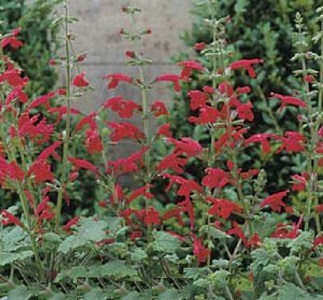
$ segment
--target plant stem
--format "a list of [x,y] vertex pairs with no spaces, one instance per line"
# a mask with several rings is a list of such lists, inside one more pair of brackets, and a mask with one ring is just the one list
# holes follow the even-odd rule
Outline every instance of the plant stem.
[[55,232],[59,231],[60,222],[61,218],[61,211],[62,207],[64,190],[66,186],[68,178],[67,157],[68,159],[70,137],[71,123],[71,117],[70,113],[71,103],[71,63],[69,38],[68,15],[68,6],[66,1],[65,4],[65,40],[66,62],[65,76],[66,78],[66,105],[67,109],[66,120],[65,136],[63,136],[63,154],[61,174],[61,184],[59,192],[58,190],[58,195],[56,211],[55,216]]

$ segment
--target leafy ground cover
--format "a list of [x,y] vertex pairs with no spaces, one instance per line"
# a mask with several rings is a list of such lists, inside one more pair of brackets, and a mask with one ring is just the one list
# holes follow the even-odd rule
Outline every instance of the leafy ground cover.
[[[282,132],[249,132],[250,126],[255,119],[253,104],[247,97],[258,72],[266,62],[260,57],[232,60],[225,39],[225,29],[229,18],[216,19],[214,15],[205,20],[213,34],[211,43],[199,42],[194,47],[209,61],[210,69],[197,60],[188,59],[178,63],[179,73],[163,74],[147,80],[144,67],[151,62],[137,49],[142,37],[151,34],[151,29],[131,30],[124,28],[119,32],[135,45],[125,53],[128,64],[138,69],[136,78],[120,72],[105,75],[108,90],[127,84],[140,91],[141,99],[129,100],[121,95],[107,99],[100,109],[87,115],[71,106],[71,100],[91,91],[90,81],[80,67],[85,57],[72,51],[73,36],[68,28],[75,19],[69,15],[67,2],[64,3],[65,15],[54,21],[54,25],[63,28],[66,55],[49,62],[65,68],[67,87],[30,99],[25,92],[30,80],[24,75],[11,58],[3,53],[2,49],[23,47],[17,28],[1,36],[0,71],[0,183],[3,190],[19,199],[15,205],[1,209],[0,248],[0,292],[3,299],[219,299],[323,299],[322,213],[323,65],[323,7],[316,10],[317,21],[322,29],[312,40],[306,37],[304,20],[298,12],[295,17],[295,76],[300,77],[303,84],[297,94],[281,94],[273,90],[269,99],[278,103],[277,115],[292,107],[297,111],[298,129]],[[157,85],[170,83],[177,93],[190,81],[192,76],[205,77],[210,84],[188,91],[188,104],[193,113],[187,120],[199,131],[207,131],[210,139],[202,141],[191,136],[172,137],[168,121],[169,113],[163,101],[149,99],[149,90]],[[266,178],[262,158],[274,159],[276,152],[297,158],[287,189],[272,192],[265,190]],[[74,215],[66,221],[64,211],[70,204],[70,194],[80,185],[79,176],[83,174],[94,177],[96,185],[95,214],[87,216]],[[125,139],[132,139],[138,149],[128,157],[112,160],[108,156],[109,150]],[[198,160],[198,167],[203,175],[197,180],[184,170],[192,159]],[[260,152],[259,159],[242,165],[243,154],[252,147]],[[173,195],[171,203],[154,193],[154,186],[161,182],[166,184],[165,193]],[[128,173],[138,181],[138,187],[131,189],[121,185],[119,179]],[[250,84],[236,86],[231,83],[240,71],[250,78]],[[134,21],[134,28],[141,9],[129,6],[121,8]],[[110,109],[123,120],[113,123],[106,117]],[[141,116],[141,126],[137,127],[130,120],[136,114]],[[161,124],[155,131],[151,125],[153,118],[159,119]],[[321,52],[311,52],[311,42],[318,44]],[[215,1],[204,1],[212,12]],[[72,146],[82,140],[82,148]],[[315,67],[308,68],[310,60]]]

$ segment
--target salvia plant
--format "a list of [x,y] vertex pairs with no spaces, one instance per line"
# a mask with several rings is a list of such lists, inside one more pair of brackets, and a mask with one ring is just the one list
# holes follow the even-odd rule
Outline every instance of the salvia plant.
[[[216,19],[214,13],[205,21],[212,32],[212,42],[195,44],[212,66],[211,71],[192,58],[178,63],[179,73],[162,74],[154,78],[147,78],[144,67],[151,62],[140,48],[141,40],[153,32],[148,28],[137,28],[136,21],[142,10],[129,5],[121,10],[133,20],[132,29],[122,28],[119,33],[135,45],[125,53],[129,65],[137,69],[137,76],[115,73],[104,75],[108,91],[126,83],[139,91],[139,99],[126,99],[121,95],[108,98],[97,111],[86,114],[72,107],[71,100],[91,91],[90,81],[80,67],[85,55],[73,53],[70,25],[76,19],[69,15],[67,0],[64,4],[65,14],[53,23],[64,28],[65,54],[54,62],[65,69],[66,87],[35,98],[28,97],[24,91],[29,82],[11,58],[2,53],[6,47],[23,46],[19,38],[19,29],[1,35],[0,72],[0,183],[2,188],[19,199],[16,204],[2,209],[0,215],[0,292],[3,299],[229,299],[323,299],[322,212],[322,156],[323,46],[323,7],[316,11],[320,32],[311,40],[307,38],[306,26],[299,12],[295,17],[295,76],[302,78],[303,86],[298,95],[280,94],[273,91],[272,97],[279,101],[278,113],[291,106],[298,110],[298,129],[284,132],[249,132],[249,124],[254,121],[253,103],[247,98],[252,85],[234,86],[230,83],[240,71],[254,80],[265,61],[260,57],[233,60],[225,39],[225,27],[230,18]],[[199,129],[207,131],[210,137],[208,143],[188,137],[173,138],[170,130],[169,113],[163,101],[150,99],[150,90],[157,85],[168,83],[179,93],[192,76],[205,77],[210,84],[188,92],[189,106],[194,113],[187,120]],[[241,166],[241,158],[249,148],[256,148],[268,155],[281,152],[300,159],[289,181],[289,188],[273,192],[265,191],[266,174],[259,161]],[[90,216],[74,215],[66,221],[63,212],[71,205],[69,196],[77,186],[78,177],[84,172],[96,180],[95,214]],[[138,149],[127,157],[111,160],[108,153],[125,139],[131,139]],[[193,159],[197,159],[203,174],[201,181],[186,175],[185,167]],[[161,182],[166,183],[166,194],[173,194],[171,203],[155,195],[153,187]],[[131,175],[138,184],[133,189],[122,186],[120,179],[126,174]],[[106,118],[110,110],[116,113],[123,121],[113,122]],[[135,114],[140,116],[141,123],[138,127],[130,120]],[[310,51],[312,42],[318,44],[321,52]],[[155,129],[150,125],[156,117],[162,124]],[[213,11],[216,0],[203,1]],[[73,147],[75,141],[83,140],[82,149]],[[87,160],[83,155],[85,151],[91,156]]]

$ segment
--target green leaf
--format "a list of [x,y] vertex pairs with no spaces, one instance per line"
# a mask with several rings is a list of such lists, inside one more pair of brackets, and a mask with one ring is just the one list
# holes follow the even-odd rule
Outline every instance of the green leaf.
[[215,238],[216,239],[230,239],[231,237],[224,232],[214,227],[214,226],[205,225],[201,227],[200,230],[201,233],[210,233],[211,237]]
[[305,231],[306,232],[302,232],[297,238],[292,240],[288,246],[291,248],[291,252],[292,254],[296,254],[305,250],[309,250],[312,249],[314,236],[313,232]]
[[297,299],[298,300],[313,300],[312,296],[305,291],[299,287],[292,283],[288,282],[288,283],[278,287],[278,299],[281,300]]
[[77,228],[77,232],[72,235],[68,237],[62,242],[58,248],[58,251],[67,254],[68,252],[85,245],[89,242],[99,242],[107,237],[105,230],[107,226],[107,223],[101,220],[97,221],[90,218],[81,220],[81,225]]
[[158,296],[158,300],[163,300],[176,299],[180,299],[181,295],[178,290],[174,289],[168,289],[167,291],[163,293]]
[[135,262],[141,261],[147,258],[148,257],[146,251],[142,250],[144,249],[139,248],[135,248],[133,252],[131,252],[131,260],[133,261],[137,261]]
[[105,300],[106,298],[106,297],[102,289],[98,288],[94,288],[96,289],[93,289],[89,292],[85,294],[83,299],[86,300],[93,300],[91,299],[100,300]]
[[180,248],[181,244],[180,240],[168,233],[163,231],[154,231],[153,234],[154,240],[153,244],[153,248],[157,251],[162,252],[173,252]]
[[0,266],[4,266],[8,264],[11,264],[18,261],[23,261],[28,258],[32,257],[35,254],[30,250],[26,250],[24,251],[20,251],[16,253],[12,253],[3,251],[0,252]]
[[8,294],[8,300],[26,300],[30,299],[31,295],[30,290],[29,292],[26,286],[17,286],[15,289],[11,290]]
[[59,294],[57,294],[48,299],[49,300],[66,300],[66,297],[61,293]]

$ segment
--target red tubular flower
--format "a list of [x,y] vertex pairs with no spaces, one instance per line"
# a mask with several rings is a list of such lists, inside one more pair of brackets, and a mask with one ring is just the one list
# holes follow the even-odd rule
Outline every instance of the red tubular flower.
[[37,223],[41,223],[42,220],[49,220],[53,219],[55,215],[51,207],[48,203],[49,201],[49,197],[47,196],[45,197],[44,197],[34,212],[34,214],[37,220]]
[[233,96],[234,90],[231,84],[225,81],[220,83],[218,89],[220,92],[221,93],[227,95],[229,97]]
[[169,113],[165,104],[165,103],[160,100],[155,100],[151,107],[151,110],[155,117],[164,116],[164,115],[168,115]]
[[237,204],[227,199],[222,199],[209,197],[208,196],[207,201],[212,202],[212,206],[209,210],[209,214],[216,215],[225,219],[227,219],[232,213],[236,212],[238,213],[242,212],[242,208]]
[[50,92],[48,93],[40,96],[35,99],[28,105],[27,110],[30,110],[42,105],[46,105],[44,106],[49,109],[49,105],[48,104],[51,98],[52,98],[56,95],[55,94],[54,92]]
[[89,129],[86,131],[86,135],[85,146],[89,154],[99,153],[103,150],[103,146],[102,142],[101,137],[96,130]]
[[272,238],[287,238],[294,239],[298,237],[299,235],[299,230],[301,226],[303,221],[303,216],[302,218],[301,216],[296,225],[294,222],[292,226],[284,224],[277,224],[276,229],[271,235]]
[[8,95],[6,98],[5,105],[8,105],[13,101],[17,99],[21,103],[26,103],[28,100],[28,96],[24,93],[23,89],[24,88],[19,86],[19,87],[14,88]]
[[279,111],[282,111],[287,105],[291,105],[301,107],[306,107],[306,103],[302,100],[298,98],[291,96],[287,96],[271,92],[271,98],[276,98],[280,100],[281,100],[281,105],[279,109]]
[[11,35],[7,36],[9,37],[5,37],[1,40],[1,44],[2,48],[4,48],[8,46],[12,47],[13,49],[17,49],[21,47],[23,44],[23,42],[17,39],[17,35],[19,34],[21,30],[20,28],[17,28],[12,30]]
[[198,43],[197,42],[194,46],[194,49],[198,51],[200,51],[206,48],[207,44],[206,46],[206,43],[202,42]]
[[119,83],[119,82],[123,82],[132,83],[133,81],[133,79],[129,76],[125,74],[121,73],[113,73],[115,74],[110,74],[103,77],[105,79],[110,79],[110,81],[108,85],[108,89],[113,89],[117,87]]
[[156,81],[169,81],[173,83],[175,91],[178,92],[181,90],[180,83],[179,85],[180,76],[179,76],[175,74],[163,74],[165,75],[161,75],[156,78]]
[[20,73],[21,72],[16,69],[9,69],[4,72],[4,73],[0,75],[0,82],[6,81],[9,85],[13,87],[24,86],[28,83],[28,78],[25,78],[21,77]]
[[179,225],[184,226],[184,223],[181,215],[181,211],[180,208],[176,207],[173,208],[168,210],[164,213],[162,217],[162,221],[169,220],[167,219],[175,218],[177,221]]
[[126,173],[136,172],[141,165],[143,160],[142,161],[143,154],[147,151],[148,147],[144,147],[138,151],[135,152],[129,156],[125,158],[121,158],[117,160],[113,161],[108,161],[108,169],[106,170],[108,174],[114,173],[114,176],[119,176]]
[[187,197],[186,196],[185,200],[181,201],[182,202],[177,203],[178,206],[182,212],[186,212],[188,214],[190,223],[190,229],[193,230],[194,228],[194,218],[195,220],[194,211],[194,207],[189,198]]
[[153,194],[149,192],[149,188],[153,185],[150,185],[148,184],[133,191],[126,199],[128,204],[132,202],[134,200],[141,196],[147,199],[151,199],[153,198]]
[[15,216],[6,210],[2,209],[0,213],[1,217],[1,224],[4,225],[10,225],[12,224],[17,225],[21,227],[23,227],[23,225],[19,219]]
[[81,217],[77,216],[71,219],[65,224],[63,228],[64,228],[64,229],[67,233],[71,233],[71,227],[77,225],[80,218]]
[[287,206],[286,205],[282,200],[287,194],[289,190],[285,191],[284,191],[273,194],[267,197],[260,205],[261,208],[265,207],[266,205],[270,206],[272,210],[277,212],[281,212],[282,208]]
[[268,140],[272,135],[270,134],[263,133],[261,134],[256,134],[252,136],[245,140],[245,146],[247,146],[253,143],[260,142],[262,146],[262,151],[265,153],[270,153],[271,149],[270,148],[270,144]]
[[202,185],[211,188],[221,188],[225,186],[225,185],[229,183],[229,176],[226,172],[221,169],[217,168],[208,168],[205,170],[207,174],[202,180]]
[[248,241],[243,231],[239,225],[236,221],[233,222],[233,226],[229,231],[228,229],[227,234],[231,235],[235,235],[240,239],[241,239],[245,246],[247,247],[248,245]]
[[50,169],[50,165],[44,160],[40,159],[37,159],[30,167],[27,174],[29,176],[31,176],[36,184],[48,181],[52,181],[54,180],[54,176]]
[[190,108],[193,110],[195,110],[205,106],[208,99],[208,95],[205,93],[201,91],[197,90],[192,90],[188,92],[188,95],[190,99]]
[[253,106],[252,103],[248,102],[249,103],[245,103],[238,106],[237,110],[238,116],[240,119],[250,121],[250,122],[254,120],[254,115],[252,109]]
[[158,211],[155,208],[151,207],[146,207],[148,208],[143,209],[138,212],[140,219],[141,217],[145,225],[159,225],[161,221]]
[[206,262],[211,253],[211,250],[203,246],[202,241],[198,239],[195,236],[193,244],[193,252],[197,259],[198,263],[202,263]]
[[84,117],[76,124],[75,129],[77,131],[81,130],[84,126],[89,125],[90,128],[94,130],[97,128],[97,123],[96,125],[95,117],[98,115],[96,114],[98,113],[94,112],[87,115]]
[[86,87],[90,84],[89,83],[84,77],[85,77],[85,72],[83,72],[75,76],[73,80],[72,81],[72,85],[78,87]]
[[301,152],[305,150],[304,142],[306,141],[306,138],[300,133],[296,131],[286,131],[284,137],[281,137],[282,144],[280,148],[277,150],[277,154],[278,153],[284,150],[285,150],[290,153],[291,152]]
[[184,137],[179,140],[178,140],[171,138],[166,139],[173,144],[174,144],[175,148],[174,147],[173,153],[179,156],[181,155],[186,157],[189,158],[197,155],[201,153],[203,149],[201,145],[196,141],[192,139],[187,137]]
[[177,64],[183,68],[181,73],[180,78],[184,80],[189,80],[190,75],[191,75],[193,70],[203,71],[204,69],[202,65],[198,62],[194,60],[186,60],[188,61],[183,61]]
[[156,133],[157,135],[161,136],[170,137],[168,138],[172,137],[172,134],[170,130],[170,125],[171,124],[167,123],[159,127]]
[[188,120],[189,120],[189,122],[197,124],[203,124],[214,123],[220,116],[221,118],[221,113],[215,108],[205,105],[207,106],[202,107],[199,112],[200,112],[198,117],[190,116]]
[[157,167],[157,170],[161,172],[168,169],[172,170],[176,173],[180,174],[184,172],[183,168],[187,162],[188,159],[186,158],[180,158],[175,154],[170,154],[162,159],[159,163]]
[[96,173],[97,171],[97,167],[91,163],[86,160],[74,158],[75,157],[69,157],[68,159],[75,167],[80,168],[86,169]]
[[292,191],[303,191],[305,189],[307,182],[308,178],[309,180],[309,175],[306,173],[302,173],[301,175],[297,174],[296,174],[291,177],[293,181],[292,186]]
[[261,59],[255,58],[257,59],[247,59],[239,60],[230,64],[230,68],[233,70],[237,69],[242,68],[246,69],[248,73],[251,78],[255,78],[256,76],[256,74],[254,68],[251,66],[255,64],[263,63],[263,60]]
[[133,101],[132,100],[128,100],[122,99],[124,98],[120,96],[118,97],[114,97],[109,99],[105,101],[104,106],[106,108],[111,108],[111,110],[117,113],[122,118],[131,118],[133,115],[135,110],[137,110],[141,107]]
[[323,245],[323,236],[321,233],[321,235],[315,238],[313,242],[313,244],[315,247],[321,245]]
[[113,131],[111,135],[111,141],[115,142],[119,141],[124,138],[127,138],[140,139],[144,138],[144,134],[134,125],[130,123],[126,122],[123,123],[107,122],[107,125],[113,129]]

